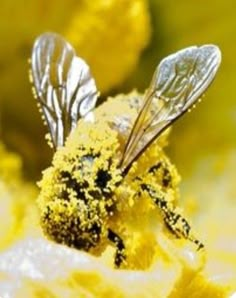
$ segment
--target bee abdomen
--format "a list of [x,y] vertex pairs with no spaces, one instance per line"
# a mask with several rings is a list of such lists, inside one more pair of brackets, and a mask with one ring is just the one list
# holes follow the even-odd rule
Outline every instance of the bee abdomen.
[[[54,205],[54,208],[47,206],[46,210],[41,219],[42,226],[46,235],[51,239],[59,243],[62,243],[72,247],[86,251],[88,251],[99,244],[103,230],[103,224],[101,220],[98,216],[95,216],[93,212],[83,212],[78,210],[73,212],[71,208],[66,203],[65,207],[67,210],[63,209],[60,213]],[[61,204],[61,210],[63,207]]]

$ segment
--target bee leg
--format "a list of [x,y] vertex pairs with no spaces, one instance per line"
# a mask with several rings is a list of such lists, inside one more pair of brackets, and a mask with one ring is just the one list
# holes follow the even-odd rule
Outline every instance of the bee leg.
[[164,221],[166,225],[173,234],[178,238],[182,236],[184,238],[189,240],[197,245],[197,249],[199,250],[203,248],[204,246],[198,239],[194,238],[191,234],[191,228],[187,220],[181,215],[173,210],[169,210],[165,213],[164,217]]
[[116,248],[115,261],[114,260],[115,267],[119,268],[123,262],[124,262],[126,258],[125,253],[125,247],[122,239],[114,232],[110,229],[108,229],[108,238],[111,242],[115,244]]
[[148,173],[151,173],[155,175],[159,170],[162,174],[162,180],[161,182],[163,187],[167,188],[168,187],[172,187],[172,177],[169,169],[167,164],[164,162],[159,161],[159,162],[151,167],[148,171]]
[[165,200],[164,196],[160,196],[157,192],[151,185],[142,183],[141,187],[143,191],[147,191],[149,195],[153,201],[158,207],[161,210],[166,227],[178,238],[182,237],[189,240],[198,246],[198,250],[203,249],[204,245],[202,243],[191,234],[191,228],[188,222],[182,215],[178,213],[172,205],[166,200]]

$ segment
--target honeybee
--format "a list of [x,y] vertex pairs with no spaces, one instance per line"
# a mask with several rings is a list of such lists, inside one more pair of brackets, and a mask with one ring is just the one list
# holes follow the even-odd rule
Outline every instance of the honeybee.
[[163,59],[157,67],[150,84],[144,95],[134,92],[111,99],[95,109],[98,93],[95,82],[85,61],[77,56],[72,46],[59,35],[54,33],[46,33],[37,38],[33,47],[31,61],[31,79],[34,86],[34,91],[48,129],[52,145],[55,152],[51,166],[44,173],[40,184],[41,190],[38,200],[41,217],[41,225],[46,235],[57,242],[97,255],[101,254],[110,242],[115,248],[114,265],[119,268],[128,262],[129,256],[127,249],[133,231],[143,223],[158,210],[163,225],[175,237],[189,240],[196,244],[198,250],[204,246],[193,234],[189,224],[176,205],[175,198],[178,181],[178,175],[175,168],[165,155],[162,149],[167,129],[173,123],[194,105],[213,81],[221,61],[220,49],[214,45],[192,46],[179,51]]

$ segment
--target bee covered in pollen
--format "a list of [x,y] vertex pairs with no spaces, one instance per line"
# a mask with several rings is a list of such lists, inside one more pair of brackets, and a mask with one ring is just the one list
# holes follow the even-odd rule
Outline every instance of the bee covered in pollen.
[[[51,167],[44,171],[42,179],[39,184],[41,190],[38,200],[42,228],[45,234],[55,241],[99,256],[110,243],[115,247],[114,263],[116,267],[133,267],[130,255],[135,254],[130,243],[132,238],[142,226],[149,226],[151,221],[156,217],[170,236],[189,240],[199,249],[204,246],[193,235],[190,225],[176,205],[176,197],[179,178],[175,168],[163,152],[167,128],[194,105],[213,80],[221,61],[220,51],[216,45],[191,46],[164,58],[156,69],[150,85],[143,96],[136,92],[111,98],[95,109],[98,94],[95,82],[86,63],[76,55],[72,46],[56,33],[45,33],[36,40],[33,48],[31,60],[31,77],[38,102],[49,131],[51,143],[55,151]],[[145,245],[145,227],[140,237]],[[149,266],[150,260],[145,263],[139,267]]]

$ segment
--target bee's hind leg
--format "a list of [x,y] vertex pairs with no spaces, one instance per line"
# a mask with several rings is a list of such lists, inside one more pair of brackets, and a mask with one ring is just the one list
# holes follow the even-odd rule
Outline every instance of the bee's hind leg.
[[116,249],[115,259],[114,261],[115,267],[119,268],[125,261],[126,258],[125,253],[125,247],[122,239],[114,232],[110,229],[108,229],[108,238],[114,245],[115,243]]
[[142,190],[147,192],[157,207],[160,209],[163,216],[163,219],[167,228],[178,238],[183,238],[187,239],[192,242],[196,245],[198,250],[202,249],[204,246],[201,242],[192,235],[191,231],[191,227],[187,220],[180,214],[175,209],[165,198],[164,196],[160,196],[152,185],[144,183],[142,183],[141,186]]

